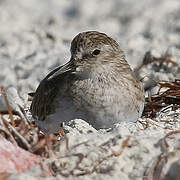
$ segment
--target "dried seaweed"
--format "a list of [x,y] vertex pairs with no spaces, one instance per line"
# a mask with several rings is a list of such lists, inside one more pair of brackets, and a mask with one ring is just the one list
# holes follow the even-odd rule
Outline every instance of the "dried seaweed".
[[[176,79],[174,82],[170,82],[164,81],[158,83],[159,85],[160,86],[158,91],[157,94],[154,95],[150,97],[146,98],[146,103],[145,108],[143,114],[143,116],[150,118],[152,118],[156,116],[158,112],[162,110],[162,108],[169,107],[167,106],[172,105],[172,109],[175,110],[179,108],[180,108],[180,79]],[[165,89],[164,91],[161,89]]]
[[[46,140],[47,140],[45,135],[41,133],[40,132],[39,128],[34,124],[34,122],[29,120],[26,115],[25,111],[21,108],[22,113],[18,114],[17,112],[12,111],[7,98],[6,92],[4,87],[1,87],[1,94],[3,95],[8,111],[6,112],[0,112],[0,134],[10,141],[14,144],[18,145],[20,147],[33,153],[39,155],[43,157],[48,157],[53,150],[52,148],[53,148],[55,143],[59,141],[57,136],[52,134],[50,137],[49,142],[53,144],[54,145],[50,146],[49,145]],[[9,117],[10,121],[5,118],[5,115],[9,115]],[[18,116],[15,120],[14,115]]]

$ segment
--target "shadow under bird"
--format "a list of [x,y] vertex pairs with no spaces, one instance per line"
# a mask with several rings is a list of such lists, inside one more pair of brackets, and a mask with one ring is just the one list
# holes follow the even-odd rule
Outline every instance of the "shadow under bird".
[[70,61],[50,72],[40,83],[34,95],[30,109],[33,117],[37,125],[40,126],[41,130],[47,133],[58,133],[62,123],[75,119],[82,119],[86,121],[96,129],[113,127],[117,123],[124,121],[129,122],[134,122],[141,116],[144,106],[144,90],[140,81],[136,79],[134,74],[126,60],[123,52],[117,42],[110,37],[103,33],[92,31],[79,33],[72,41],[71,46],[71,56]]

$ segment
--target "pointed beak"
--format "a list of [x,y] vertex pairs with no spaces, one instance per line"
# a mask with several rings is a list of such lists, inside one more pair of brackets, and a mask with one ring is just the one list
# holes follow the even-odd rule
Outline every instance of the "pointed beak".
[[58,67],[52,71],[47,75],[45,79],[48,80],[49,80],[58,76],[67,72],[73,72],[71,73],[75,72],[76,68],[75,64],[74,63],[75,60],[72,58],[71,57],[70,61],[59,67]]

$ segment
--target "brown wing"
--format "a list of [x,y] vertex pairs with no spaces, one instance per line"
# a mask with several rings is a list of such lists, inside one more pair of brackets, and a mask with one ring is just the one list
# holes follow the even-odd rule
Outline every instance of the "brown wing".
[[34,95],[30,109],[31,112],[33,117],[43,121],[46,117],[48,115],[53,113],[55,109],[54,105],[54,101],[60,89],[68,78],[71,78],[68,76],[72,76],[71,71],[72,73],[71,63],[68,62],[67,64],[57,68],[48,74],[41,82],[36,91]]
[[56,96],[58,92],[59,88],[58,84],[58,80],[56,79],[52,79],[49,81],[45,79],[40,83],[40,84],[36,91],[34,96],[32,102],[30,109],[31,113],[32,113],[33,117],[38,117],[39,120],[44,120],[46,116],[47,115],[53,113],[54,108],[53,105],[54,99]]

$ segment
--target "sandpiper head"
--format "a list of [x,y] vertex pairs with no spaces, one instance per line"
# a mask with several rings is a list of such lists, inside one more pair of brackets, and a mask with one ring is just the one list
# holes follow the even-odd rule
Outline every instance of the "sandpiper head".
[[88,71],[93,67],[97,65],[98,64],[107,64],[111,62],[112,61],[118,61],[122,59],[123,61],[124,57],[124,54],[119,45],[117,42],[108,36],[106,34],[95,31],[87,31],[89,32],[84,32],[80,33],[72,40],[71,47],[71,59],[77,67],[77,69],[76,67],[77,72]]

